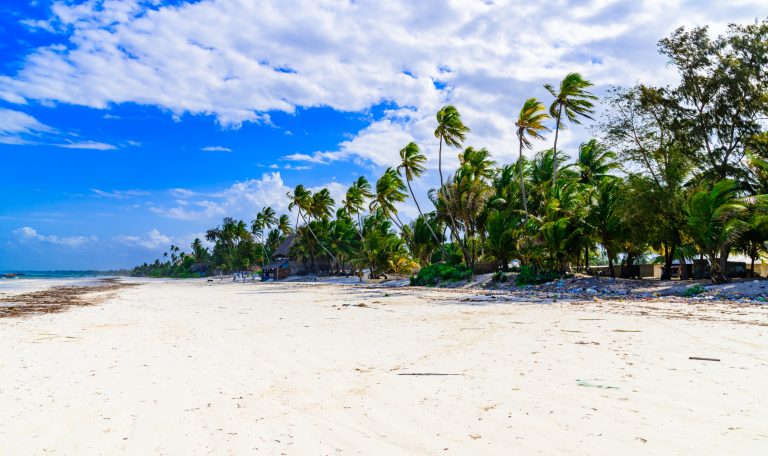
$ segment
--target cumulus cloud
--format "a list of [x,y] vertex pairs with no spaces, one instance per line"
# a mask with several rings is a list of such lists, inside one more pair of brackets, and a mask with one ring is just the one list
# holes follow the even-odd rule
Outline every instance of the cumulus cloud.
[[[437,145],[433,135],[435,113],[444,103],[456,104],[473,130],[469,142],[488,147],[500,159],[514,159],[514,114],[528,96],[546,97],[541,84],[560,80],[569,71],[579,71],[595,82],[598,91],[610,84],[631,84],[638,80],[662,84],[675,77],[656,51],[655,42],[679,26],[711,24],[714,32],[722,31],[728,22],[753,20],[765,1],[707,2],[680,0],[674,2],[593,0],[540,2],[463,0],[324,2],[309,0],[261,1],[215,0],[171,6],[136,0],[90,0],[78,3],[55,2],[50,20],[27,25],[68,34],[68,43],[36,48],[16,74],[0,76],[0,98],[13,103],[48,100],[105,109],[115,102],[160,106],[178,117],[185,113],[214,115],[221,125],[234,128],[245,122],[269,122],[269,111],[294,112],[297,107],[327,106],[340,111],[364,112],[381,103],[394,107],[334,151],[290,155],[284,158],[321,164],[354,157],[382,167],[396,163],[397,151],[413,138],[422,145],[434,167]],[[455,162],[455,152],[447,151],[448,166]]]
[[174,241],[168,236],[163,234],[157,229],[152,229],[143,236],[121,235],[115,237],[114,239],[119,242],[125,244],[139,246],[144,248],[153,250],[170,246]]
[[27,226],[14,230],[12,233],[19,242],[26,243],[30,243],[35,242],[73,248],[82,246],[84,244],[97,241],[98,239],[93,236],[88,237],[84,236],[76,236],[62,237],[55,235],[45,235],[38,233],[36,229]]
[[178,199],[175,206],[153,206],[149,208],[152,212],[165,217],[181,220],[203,220],[210,221],[226,216],[233,216],[250,220],[258,210],[265,206],[269,206],[279,212],[286,212],[288,208],[288,201],[286,195],[291,189],[284,182],[279,172],[264,173],[259,179],[251,179],[236,183],[229,187],[220,191],[205,194],[180,192],[176,188],[172,191]]

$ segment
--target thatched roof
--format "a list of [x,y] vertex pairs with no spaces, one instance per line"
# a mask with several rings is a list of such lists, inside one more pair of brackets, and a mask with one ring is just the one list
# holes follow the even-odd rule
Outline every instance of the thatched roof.
[[285,239],[277,248],[273,253],[271,257],[274,258],[288,257],[289,255],[290,249],[297,237],[296,233],[288,235]]

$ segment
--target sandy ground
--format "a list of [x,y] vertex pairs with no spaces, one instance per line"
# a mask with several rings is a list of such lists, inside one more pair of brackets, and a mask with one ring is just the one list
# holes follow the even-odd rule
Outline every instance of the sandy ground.
[[[361,288],[319,284],[207,284],[201,281],[147,281],[138,287],[122,289],[102,302],[61,312],[0,320],[0,455],[151,455],[247,455],[360,455],[660,454],[768,454],[768,308],[754,305],[592,302],[524,303],[454,291]],[[715,358],[721,361],[690,361],[690,356]]]

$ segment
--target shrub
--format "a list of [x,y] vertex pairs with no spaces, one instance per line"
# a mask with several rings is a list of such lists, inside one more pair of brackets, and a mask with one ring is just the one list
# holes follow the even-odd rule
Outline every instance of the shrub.
[[545,270],[544,271],[538,270],[532,266],[524,265],[520,267],[520,271],[516,278],[516,286],[522,286],[532,284],[539,284],[549,282],[557,279],[561,276],[558,272]]
[[682,294],[685,297],[690,297],[695,296],[702,293],[706,291],[704,287],[700,284],[695,284],[685,289]]
[[507,275],[502,271],[497,271],[493,274],[492,279],[492,281],[498,283],[502,283],[507,281],[508,279]]
[[422,268],[417,275],[411,277],[410,281],[411,285],[424,286],[433,286],[438,285],[442,282],[454,282],[467,279],[471,276],[471,272],[466,266],[462,265],[453,266],[445,263],[435,263]]

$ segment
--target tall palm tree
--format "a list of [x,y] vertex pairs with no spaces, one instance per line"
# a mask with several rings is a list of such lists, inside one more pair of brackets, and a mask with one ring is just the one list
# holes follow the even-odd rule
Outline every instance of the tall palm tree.
[[306,189],[303,185],[300,184],[295,187],[293,193],[289,192],[286,194],[290,201],[289,206],[289,210],[293,210],[294,206],[297,210],[297,228],[298,226],[298,217],[304,221],[305,225],[317,243],[330,257],[337,266],[338,262],[333,254],[320,241],[310,224],[312,217],[326,219],[331,215],[331,210],[335,203],[331,197],[329,191],[325,188],[313,195],[311,191]]
[[535,98],[529,98],[524,104],[522,108],[515,124],[517,128],[517,134],[519,142],[519,161],[518,165],[521,191],[525,216],[527,218],[528,212],[526,190],[525,192],[523,157],[523,148],[532,149],[532,144],[529,138],[538,139],[544,139],[542,132],[550,130],[542,123],[551,117],[545,111],[544,105]]
[[438,169],[440,177],[441,187],[444,185],[442,170],[442,146],[444,141],[446,145],[453,147],[460,148],[467,134],[471,130],[464,125],[457,109],[451,105],[446,105],[438,111],[436,116],[438,125],[434,133],[435,137],[439,139]]
[[267,253],[265,245],[264,232],[269,229],[277,223],[276,213],[272,208],[267,206],[260,211],[252,222],[252,232],[258,239],[261,245],[262,251],[262,264],[264,267],[266,261]]
[[[399,151],[401,162],[397,169],[399,175],[403,170],[405,175],[407,186],[419,213],[422,218],[425,217],[423,213],[413,191],[410,183],[412,179],[419,178],[426,169],[423,165],[426,161],[426,157],[421,153],[417,144],[413,141]],[[433,238],[441,246],[441,259],[445,261],[445,253],[443,245],[433,230],[430,223],[425,223]]]
[[592,120],[591,114],[595,111],[592,101],[598,98],[591,93],[587,89],[593,85],[590,81],[586,80],[578,73],[569,73],[561,82],[557,91],[552,85],[548,84],[544,86],[555,99],[550,106],[550,115],[556,119],[556,124],[554,146],[554,157],[553,176],[552,180],[553,184],[553,191],[556,186],[557,180],[557,143],[560,130],[562,126],[562,117],[564,113],[569,122],[579,124],[581,116]]
[[365,176],[359,176],[357,180],[348,188],[345,199],[342,202],[342,206],[350,216],[356,216],[358,221],[358,231],[361,237],[363,236],[362,231],[363,231],[361,215],[365,207],[366,200],[370,200],[374,196],[371,190],[371,186]]
[[395,225],[405,234],[403,223],[400,221],[395,203],[405,201],[407,197],[406,191],[406,186],[399,175],[394,169],[389,167],[376,183],[376,192],[369,206],[370,211],[377,209],[381,210],[384,215],[390,218]]

